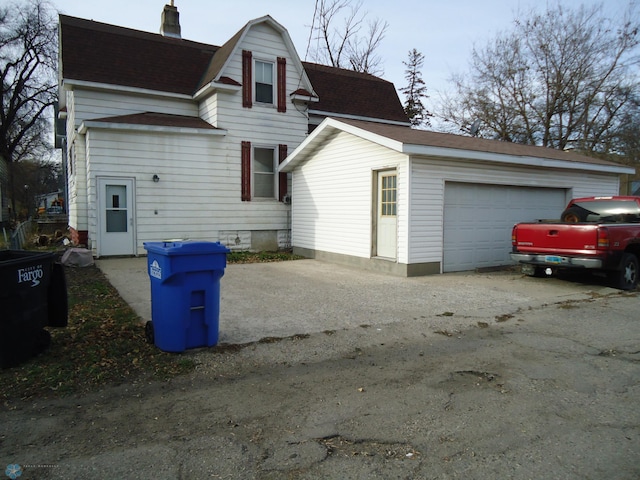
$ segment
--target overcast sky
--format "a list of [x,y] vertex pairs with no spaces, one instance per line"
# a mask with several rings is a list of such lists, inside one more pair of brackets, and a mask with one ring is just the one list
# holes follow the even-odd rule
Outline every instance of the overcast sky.
[[[381,47],[378,51],[383,61],[384,73],[382,77],[394,83],[398,90],[406,85],[404,64],[410,50],[415,48],[425,56],[422,75],[431,97],[427,104],[435,103],[439,93],[448,89],[448,80],[452,73],[466,72],[471,49],[475,45],[482,46],[500,31],[510,30],[518,13],[530,11],[532,7],[543,8],[548,4],[555,5],[555,0],[363,0],[361,11],[368,12],[368,18],[386,20],[389,26]],[[301,59],[305,60],[316,0],[173,0],[180,14],[182,38],[221,46],[248,21],[269,14],[287,29]],[[161,12],[168,0],[52,0],[60,13],[155,33],[159,32]],[[630,0],[606,0],[604,10],[612,16],[619,16]],[[591,5],[603,3],[598,0],[559,0],[562,5],[577,7],[582,4]]]

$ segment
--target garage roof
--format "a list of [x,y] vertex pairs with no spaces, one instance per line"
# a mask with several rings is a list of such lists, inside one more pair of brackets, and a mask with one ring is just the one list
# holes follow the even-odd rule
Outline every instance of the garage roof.
[[500,141],[413,129],[407,127],[346,119],[326,118],[299,147],[295,149],[281,165],[279,171],[290,172],[306,160],[325,143],[339,132],[346,132],[401,153],[413,156],[433,157],[503,163],[552,168],[574,169],[621,174],[635,174],[635,169],[612,162],[572,152],[543,147],[518,144]]

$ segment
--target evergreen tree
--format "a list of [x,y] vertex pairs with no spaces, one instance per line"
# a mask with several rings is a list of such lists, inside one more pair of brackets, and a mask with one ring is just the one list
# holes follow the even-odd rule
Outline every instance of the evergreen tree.
[[430,122],[429,118],[431,115],[423,103],[423,99],[429,98],[426,94],[427,89],[421,72],[425,56],[414,48],[409,52],[408,61],[402,63],[408,68],[405,71],[405,75],[408,85],[400,90],[406,97],[404,108],[405,112],[410,120],[413,127],[426,126],[430,126]]

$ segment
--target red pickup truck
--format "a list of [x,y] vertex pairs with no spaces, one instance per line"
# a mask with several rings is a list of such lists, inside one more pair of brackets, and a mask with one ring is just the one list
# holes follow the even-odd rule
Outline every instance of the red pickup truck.
[[640,253],[640,197],[623,196],[591,197],[573,199],[562,213],[560,222],[519,223],[514,226],[512,232],[512,260],[522,265],[523,273],[536,276],[545,274],[550,275],[562,269],[587,269],[607,274],[615,287],[624,290],[633,290],[637,288]]

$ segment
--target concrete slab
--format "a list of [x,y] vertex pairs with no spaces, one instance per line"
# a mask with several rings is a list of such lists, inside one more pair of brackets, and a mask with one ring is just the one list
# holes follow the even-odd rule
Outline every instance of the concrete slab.
[[[419,319],[433,323],[433,328],[454,331],[482,322],[493,321],[500,316],[513,315],[530,307],[567,301],[578,301],[616,291],[596,283],[580,283],[551,278],[532,278],[510,271],[484,273],[468,272],[408,278],[390,276],[313,260],[299,260],[284,262],[228,265],[221,281],[219,344],[242,344],[270,337],[283,337],[364,326],[372,327]],[[151,296],[146,257],[101,259],[95,262],[123,298],[145,322],[151,319]]]

